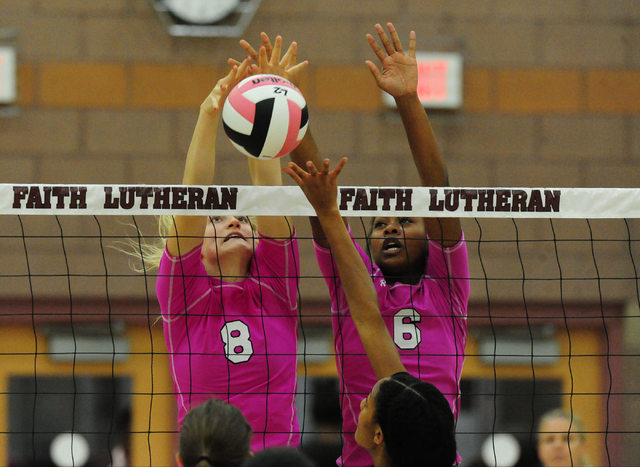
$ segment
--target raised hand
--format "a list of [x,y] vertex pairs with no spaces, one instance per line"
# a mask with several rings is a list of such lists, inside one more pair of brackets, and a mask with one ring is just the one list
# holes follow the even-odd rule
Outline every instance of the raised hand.
[[210,114],[218,114],[220,113],[225,100],[233,87],[248,75],[250,57],[247,57],[243,62],[232,65],[227,75],[220,79],[219,79],[214,88],[201,105],[202,110]]
[[[281,76],[290,81],[298,87],[299,84],[301,72],[308,64],[307,60],[297,64],[297,43],[293,40],[282,58],[280,57],[282,48],[282,37],[277,35],[273,45],[270,39],[266,33],[262,32],[261,37],[262,44],[257,52],[249,42],[243,39],[239,42],[241,47],[245,50],[255,63],[250,66],[250,74],[264,73],[275,74]],[[228,63],[238,64],[237,61],[230,59]]]
[[338,211],[337,200],[337,177],[347,161],[347,157],[343,157],[331,171],[329,159],[324,159],[320,171],[310,160],[306,164],[307,169],[306,171],[293,162],[289,162],[288,166],[282,170],[291,176],[292,178],[301,188],[319,216],[333,210]]
[[415,57],[416,51],[416,35],[414,30],[410,32],[409,48],[408,53],[405,53],[397,32],[392,23],[387,23],[390,39],[380,24],[375,25],[382,47],[377,43],[375,38],[370,34],[366,35],[367,40],[373,51],[379,59],[381,68],[369,60],[365,61],[373,76],[379,88],[390,94],[395,98],[408,94],[417,92],[418,75],[417,62]]

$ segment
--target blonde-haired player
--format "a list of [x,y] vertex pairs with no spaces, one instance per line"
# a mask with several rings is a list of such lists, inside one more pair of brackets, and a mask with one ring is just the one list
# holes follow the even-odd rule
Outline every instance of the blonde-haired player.
[[[164,331],[177,402],[179,423],[191,408],[213,397],[238,407],[250,424],[254,433],[251,446],[254,451],[273,446],[297,446],[300,438],[295,408],[298,317],[297,305],[299,256],[294,230],[288,217],[256,217],[256,233],[248,217],[232,215],[211,217],[176,215],[160,261],[156,290],[162,313]],[[220,80],[202,104],[186,159],[182,183],[186,185],[210,185],[213,181],[215,162],[215,146],[222,108],[229,91],[249,73],[249,57],[235,66]],[[262,161],[248,160],[253,183],[257,185],[281,185],[282,181],[279,160]],[[305,64],[295,64],[295,43],[280,60],[281,38],[276,44],[271,60],[259,63],[265,73],[273,69],[295,74]]]

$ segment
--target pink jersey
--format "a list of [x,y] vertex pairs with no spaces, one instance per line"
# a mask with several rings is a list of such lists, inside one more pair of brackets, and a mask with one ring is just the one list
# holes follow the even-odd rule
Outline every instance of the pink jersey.
[[[437,242],[429,241],[429,254],[425,274],[421,281],[415,285],[401,283],[387,284],[378,266],[373,264],[367,253],[354,241],[359,253],[372,276],[379,299],[381,313],[399,352],[403,363],[411,374],[438,387],[448,400],[456,417],[459,407],[459,383],[463,364],[467,333],[466,322],[467,305],[470,289],[467,249],[462,238],[459,243],[449,248],[443,248]],[[332,302],[332,323],[335,336],[335,347],[338,373],[340,378],[344,446],[342,456],[342,466],[353,467],[372,465],[372,459],[364,449],[357,446],[354,435],[357,424],[361,400],[366,397],[377,381],[350,315],[346,299],[330,251],[315,244],[316,254],[320,268],[328,285]]]
[[298,321],[297,303],[299,260],[297,240],[278,241],[260,236],[251,263],[249,276],[241,282],[229,283],[208,275],[201,260],[201,246],[178,258],[172,257],[166,250],[161,260],[156,290],[162,313],[164,332],[177,401],[179,426],[189,409],[212,397],[218,398],[239,408],[247,419],[254,431],[251,447],[254,451],[273,446],[298,446],[300,438],[295,406]]

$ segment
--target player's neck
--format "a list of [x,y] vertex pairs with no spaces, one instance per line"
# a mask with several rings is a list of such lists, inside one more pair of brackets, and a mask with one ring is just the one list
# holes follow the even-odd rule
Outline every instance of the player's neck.
[[400,283],[410,285],[417,285],[421,280],[423,278],[424,270],[423,268],[416,268],[413,270],[391,271],[382,271],[386,282],[391,285],[396,283]]
[[397,283],[412,285],[416,285],[423,279],[426,264],[424,259],[408,264],[400,266],[397,265],[391,268],[382,266],[379,265],[380,269],[384,276],[386,282],[391,285]]
[[422,276],[421,274],[416,276],[409,276],[405,275],[399,276],[389,275],[385,275],[385,280],[388,284],[392,285],[398,283],[410,285],[416,285],[421,281]]
[[237,255],[225,256],[217,258],[213,261],[208,261],[203,258],[203,263],[209,276],[220,278],[226,282],[232,283],[239,282],[247,278],[248,272],[248,266],[245,262],[240,260]]
[[385,447],[379,446],[375,449],[367,449],[373,460],[373,467],[388,467],[393,465],[387,453]]

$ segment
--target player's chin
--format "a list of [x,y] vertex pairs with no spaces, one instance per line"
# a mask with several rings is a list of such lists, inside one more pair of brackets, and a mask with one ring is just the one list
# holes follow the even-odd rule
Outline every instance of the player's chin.
[[406,272],[409,265],[406,259],[400,256],[391,256],[380,259],[377,264],[380,268],[386,277],[392,276],[397,277],[403,276]]
[[244,255],[251,256],[253,252],[251,244],[245,239],[234,239],[223,243],[220,247],[220,253]]

